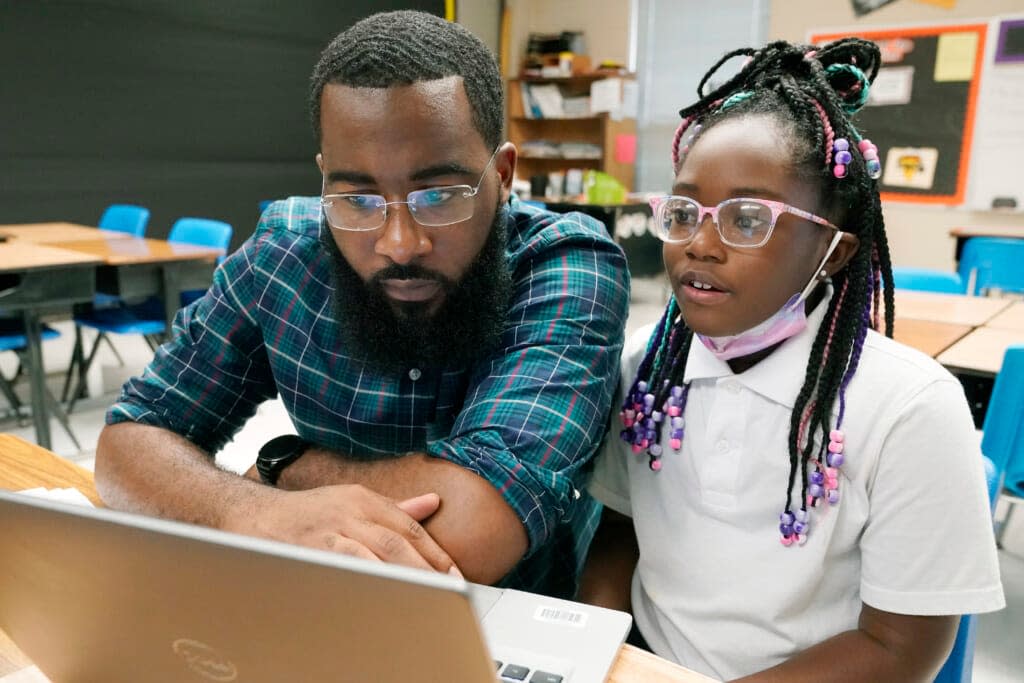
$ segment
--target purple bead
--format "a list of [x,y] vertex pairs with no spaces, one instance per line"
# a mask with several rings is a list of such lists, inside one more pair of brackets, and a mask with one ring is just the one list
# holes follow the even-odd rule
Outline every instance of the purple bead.
[[657,431],[654,429],[649,429],[645,431],[645,438],[649,441],[654,441],[657,437]]
[[793,526],[789,524],[780,524],[779,528],[781,533],[785,538],[792,535],[794,530]]
[[811,484],[808,489],[808,494],[816,498],[821,497],[823,493],[823,489],[821,485],[817,484]]
[[672,397],[677,399],[681,399],[683,394],[683,389],[680,385],[676,385],[672,387],[671,392]]
[[650,446],[648,450],[650,455],[656,457],[660,457],[663,452],[663,447],[659,444],[655,443]]
[[838,152],[835,156],[835,162],[841,164],[845,165],[849,164],[852,160],[852,154],[848,151],[844,150]]
[[663,418],[663,413],[659,411],[652,411],[651,417],[655,423],[660,423]]
[[835,454],[829,453],[826,458],[827,465],[831,467],[837,468],[841,467],[844,461],[844,455],[840,453]]
[[684,429],[673,429],[671,432],[671,438],[678,439],[682,439],[684,433]]
[[833,489],[828,491],[828,499],[830,504],[834,505],[838,503],[840,498],[839,490]]
[[834,141],[833,148],[836,151],[847,151],[849,148],[849,143],[847,139],[843,138],[838,138]]
[[655,397],[652,393],[646,393],[643,398],[643,402],[646,410],[649,411],[651,407],[652,407],[654,403]]
[[817,470],[815,470],[809,473],[808,479],[810,483],[819,485],[824,483],[825,477],[823,473]]
[[780,514],[780,523],[785,524],[792,525],[795,519],[793,513],[788,511],[786,511]]
[[647,392],[648,387],[648,383],[645,381],[641,381],[637,383],[637,391],[641,393]]
[[670,425],[674,429],[682,429],[684,426],[684,420],[682,416],[676,416],[671,419]]
[[644,427],[648,430],[652,430],[656,428],[656,421],[652,418],[647,418],[644,422]]
[[793,524],[793,530],[798,534],[802,534],[806,532],[808,525],[804,522],[798,521]]
[[806,522],[808,518],[808,514],[806,510],[802,509],[799,509],[794,512],[795,519],[800,522]]

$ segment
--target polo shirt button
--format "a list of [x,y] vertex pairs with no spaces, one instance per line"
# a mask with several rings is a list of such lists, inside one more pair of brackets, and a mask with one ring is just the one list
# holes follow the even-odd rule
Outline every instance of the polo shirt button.
[[416,368],[412,368],[408,374],[409,378],[413,381],[417,381],[421,376],[421,371]]
[[729,449],[729,442],[724,439],[717,441],[716,448],[719,453],[726,453]]

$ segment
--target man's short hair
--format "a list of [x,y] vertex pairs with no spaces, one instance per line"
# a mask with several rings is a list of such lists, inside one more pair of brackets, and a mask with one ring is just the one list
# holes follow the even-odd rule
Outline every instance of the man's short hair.
[[475,125],[487,146],[493,149],[501,142],[503,119],[503,95],[501,79],[494,57],[486,46],[464,27],[427,13],[406,10],[375,14],[360,21],[338,35],[324,50],[312,74],[310,97],[311,117],[318,145],[321,139],[320,102],[323,89],[327,83],[358,87],[385,88],[461,75]]

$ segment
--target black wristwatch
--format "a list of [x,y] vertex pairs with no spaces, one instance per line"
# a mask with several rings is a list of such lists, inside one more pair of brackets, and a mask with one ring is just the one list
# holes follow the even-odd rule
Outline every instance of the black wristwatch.
[[259,451],[256,463],[256,468],[264,484],[275,486],[282,471],[300,457],[311,447],[311,443],[294,434],[289,434],[276,437],[264,444]]

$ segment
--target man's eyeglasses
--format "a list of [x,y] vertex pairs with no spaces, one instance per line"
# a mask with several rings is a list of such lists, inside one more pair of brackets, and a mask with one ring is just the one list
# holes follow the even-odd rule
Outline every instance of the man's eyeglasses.
[[706,207],[691,198],[680,196],[664,196],[655,198],[650,201],[654,214],[657,236],[666,243],[687,244],[695,238],[706,215],[710,215],[722,242],[733,247],[748,248],[757,248],[767,243],[780,216],[786,212],[836,231],[841,230],[823,218],[781,202],[771,200],[750,198],[733,198],[725,200],[715,207]]
[[326,220],[332,228],[348,231],[372,231],[384,225],[387,219],[389,205],[406,204],[415,222],[426,227],[442,227],[468,220],[474,213],[474,201],[484,178],[499,149],[495,148],[476,185],[456,185],[433,187],[408,193],[405,201],[388,202],[383,195],[351,193],[322,194],[321,203]]

